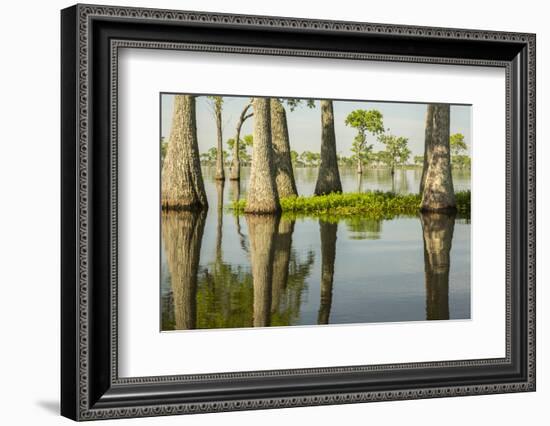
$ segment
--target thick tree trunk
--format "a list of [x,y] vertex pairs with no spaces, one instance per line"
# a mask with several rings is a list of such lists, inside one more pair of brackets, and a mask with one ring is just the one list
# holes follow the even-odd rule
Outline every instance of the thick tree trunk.
[[199,265],[201,245],[204,229],[206,214],[206,210],[199,211],[167,212],[162,213],[162,230],[163,240],[171,281],[174,303],[174,312],[176,329],[196,329],[196,303],[197,277]]
[[273,150],[273,156],[275,171],[275,180],[279,198],[298,195],[295,182],[291,160],[288,128],[287,123],[286,112],[281,102],[275,98],[270,99],[271,117],[271,127]]
[[223,141],[222,126],[222,105],[220,101],[215,101],[215,115],[216,119],[217,139],[217,148],[216,165],[216,169],[215,180],[225,180],[224,163]]
[[433,114],[433,125],[431,145],[431,154],[428,155],[428,165],[426,173],[422,197],[421,209],[424,211],[448,211],[456,209],[456,204],[451,170],[450,153],[450,109],[449,105],[439,104],[435,104]]
[[274,313],[279,309],[282,294],[283,294],[287,284],[289,273],[289,266],[292,241],[292,236],[294,229],[294,225],[295,221],[281,219],[279,223],[277,234],[275,238],[274,260],[273,265],[273,274],[272,297],[271,312]]
[[263,98],[255,98],[253,102],[254,110],[254,119],[253,152],[246,208],[245,213],[258,213],[256,214],[277,213],[280,209],[279,198],[275,181],[275,170],[273,162],[273,151],[271,135],[271,122],[270,103],[269,99]]
[[322,127],[321,146],[321,160],[314,195],[322,195],[334,192],[342,192],[342,188],[337,159],[336,141],[334,125],[333,103],[329,100],[321,100],[321,123]]
[[455,217],[455,213],[450,214],[425,212],[421,214],[421,220],[423,232],[424,248],[425,270],[426,302],[426,320],[444,320],[449,319],[449,284],[450,254],[454,229]]
[[203,209],[208,206],[200,164],[196,125],[195,97],[187,95],[176,95],[174,101],[174,109],[169,144],[162,171],[161,188],[162,209],[189,210]]
[[332,302],[332,297],[334,270],[336,251],[337,229],[338,223],[331,223],[320,220],[321,254],[322,258],[321,273],[321,283],[320,306],[318,313],[318,324],[329,324],[329,320]]
[[236,128],[235,142],[233,148],[233,155],[230,174],[230,180],[240,180],[240,135],[242,127],[245,121],[254,114],[246,114],[252,104],[247,104],[241,113]]
[[433,124],[435,104],[428,104],[427,107],[425,125],[425,144],[423,165],[422,174],[420,182],[419,194],[423,194],[425,182],[429,163],[430,164],[432,152],[432,142]]
[[270,325],[270,321],[273,272],[273,267],[275,239],[279,220],[279,215],[263,215],[247,214],[246,217],[248,228],[250,243],[250,257],[253,281],[254,300],[253,305],[253,323],[254,327],[262,327]]

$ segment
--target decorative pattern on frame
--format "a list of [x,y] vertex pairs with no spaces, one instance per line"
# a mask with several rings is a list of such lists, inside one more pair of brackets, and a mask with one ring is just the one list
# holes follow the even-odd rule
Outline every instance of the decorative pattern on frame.
[[[511,392],[534,389],[535,367],[535,103],[535,36],[528,34],[391,25],[253,16],[78,5],[78,160],[77,165],[78,189],[78,367],[79,419],[86,420],[119,417],[133,417],[176,414],[336,404],[359,402],[409,399]],[[297,397],[288,397],[189,404],[170,404],[127,409],[90,409],[88,384],[89,366],[89,284],[88,243],[89,221],[88,189],[89,177],[88,146],[89,130],[89,70],[88,65],[90,20],[95,17],[137,18],[148,21],[200,22],[259,27],[314,29],[318,31],[335,31],[418,36],[429,38],[480,40],[495,40],[526,43],[528,47],[528,174],[527,191],[529,244],[527,248],[528,291],[528,322],[527,327],[528,379],[526,383],[474,386],[458,386],[378,392],[368,392]],[[502,62],[436,58],[418,58],[402,56],[357,54],[337,52],[318,52],[263,48],[257,49],[243,47],[183,45],[175,43],[161,43],[134,41],[112,41],[111,84],[112,102],[111,119],[116,123],[117,63],[117,49],[122,47],[216,51],[235,53],[261,53],[275,55],[294,55],[338,58],[496,66],[505,66]],[[235,378],[254,375],[271,375],[302,374],[311,372],[326,373],[348,371],[367,371],[424,366],[448,366],[489,364],[503,361],[487,359],[437,363],[424,363],[298,370],[285,370],[207,375],[209,379],[222,378]],[[116,143],[113,142],[111,156],[114,161],[111,173],[113,209],[112,213],[111,268],[112,299],[111,314],[112,321],[111,332],[113,349],[117,344],[116,307],[117,303],[116,282],[117,233],[116,212],[116,184],[117,180],[116,161]],[[126,379],[118,379],[116,351],[113,352],[111,377],[115,383],[152,383],[199,379],[206,376],[171,376]],[[506,363],[510,353],[510,268],[507,255],[506,279]],[[510,115],[510,69],[506,65],[506,85],[507,119]],[[507,140],[506,169],[509,177],[511,156],[509,145],[511,133],[508,127],[506,133]],[[509,232],[510,218],[507,211],[507,254],[511,253]],[[506,180],[507,209],[510,202],[510,180]],[[111,126],[112,142],[117,138],[116,126]]]

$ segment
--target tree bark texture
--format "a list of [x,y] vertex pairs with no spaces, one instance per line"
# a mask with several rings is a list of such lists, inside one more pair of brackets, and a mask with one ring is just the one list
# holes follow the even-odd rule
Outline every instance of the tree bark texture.
[[216,180],[225,180],[224,163],[223,138],[222,129],[222,102],[219,96],[214,100],[215,116],[216,120],[217,140],[216,172],[215,177]]
[[321,160],[314,195],[322,195],[334,192],[342,192],[342,188],[337,160],[336,141],[334,125],[333,103],[329,100],[321,100],[321,122],[322,126],[321,149]]
[[271,304],[275,239],[277,231],[279,219],[279,215],[263,215],[247,214],[246,217],[248,228],[250,243],[250,256],[253,281],[254,302],[253,303],[253,323],[254,327],[264,327],[270,325],[271,315]]
[[287,122],[286,112],[281,102],[275,98],[270,99],[271,117],[271,127],[273,150],[273,156],[275,171],[275,177],[276,185],[279,197],[298,196],[291,160],[289,136]]
[[432,138],[433,126],[434,112],[435,104],[428,104],[427,107],[425,123],[425,144],[423,166],[419,192],[421,194],[423,193],[428,166],[431,160],[432,148]]
[[201,245],[203,236],[206,214],[206,210],[196,211],[162,212],[162,231],[164,247],[171,279],[171,284],[174,302],[174,312],[176,329],[196,329],[196,303],[197,277],[199,265]]
[[436,104],[433,108],[433,125],[431,141],[431,152],[428,156],[428,164],[426,172],[422,197],[421,209],[425,211],[448,211],[456,209],[456,203],[451,170],[450,151],[450,105]]
[[331,223],[319,220],[321,243],[321,254],[322,260],[321,271],[321,282],[320,307],[318,313],[318,324],[329,324],[329,320],[332,302],[332,296],[336,250],[337,231],[338,223]]
[[273,151],[271,135],[271,124],[270,101],[266,98],[255,98],[253,102],[254,112],[253,153],[246,208],[244,213],[268,214],[280,211],[280,204],[275,179],[275,170],[273,162]]
[[455,214],[425,212],[421,214],[421,220],[423,232],[424,249],[425,271],[426,301],[426,320],[444,320],[449,319],[449,286],[450,254],[454,230]]
[[208,206],[200,164],[196,124],[195,97],[186,95],[176,95],[174,101],[174,109],[169,142],[167,152],[162,171],[161,194],[162,209],[189,210],[201,209]]
[[230,174],[230,180],[240,180],[240,135],[242,127],[245,121],[254,114],[247,114],[248,111],[252,104],[247,104],[241,113],[236,128],[235,142],[233,148],[233,155]]
[[274,313],[279,309],[282,295],[286,289],[289,273],[289,268],[292,240],[292,236],[294,229],[294,225],[295,221],[281,219],[278,226],[278,231],[275,238],[274,258],[273,267],[272,302],[271,307],[271,312]]

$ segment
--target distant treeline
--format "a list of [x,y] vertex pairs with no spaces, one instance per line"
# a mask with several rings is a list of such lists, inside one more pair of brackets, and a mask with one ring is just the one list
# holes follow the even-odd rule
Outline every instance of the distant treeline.
[[[462,134],[458,133],[452,135],[450,140],[451,154],[451,164],[453,168],[470,169],[471,165],[471,160],[470,156],[466,154],[467,148]],[[300,153],[291,149],[290,156],[293,167],[319,167],[321,159],[321,154],[307,150]],[[364,159],[362,163],[365,168],[390,168],[391,164],[387,155],[386,151],[370,152]],[[250,166],[252,159],[251,153],[253,142],[253,135],[246,135],[241,140],[239,147],[239,155],[241,166]],[[217,156],[217,147],[212,147],[207,151],[199,155],[202,166],[216,166]],[[337,159],[339,167],[355,167],[357,163],[356,155],[345,156],[337,153]],[[234,139],[229,139],[226,144],[231,151],[223,150],[224,165],[230,166],[233,160]],[[414,157],[406,162],[398,165],[404,167],[423,167],[424,156],[420,155]],[[167,142],[164,137],[161,140],[161,156],[163,161],[166,154]]]

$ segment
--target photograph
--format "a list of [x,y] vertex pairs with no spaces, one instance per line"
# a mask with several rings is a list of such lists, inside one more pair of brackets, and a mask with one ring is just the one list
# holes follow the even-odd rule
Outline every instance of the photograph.
[[160,331],[408,322],[434,320],[471,320],[471,219],[472,105],[371,100],[324,99],[185,93],[160,93],[160,193]]

